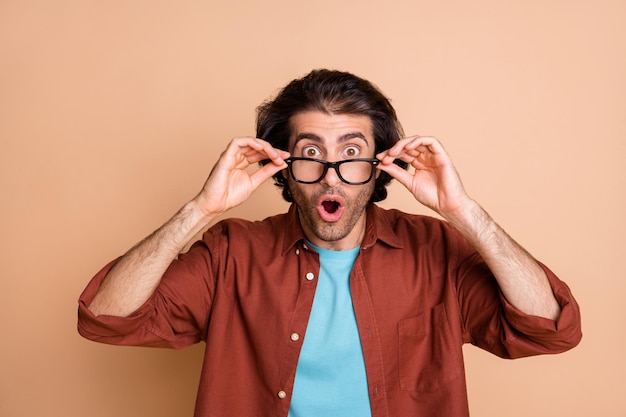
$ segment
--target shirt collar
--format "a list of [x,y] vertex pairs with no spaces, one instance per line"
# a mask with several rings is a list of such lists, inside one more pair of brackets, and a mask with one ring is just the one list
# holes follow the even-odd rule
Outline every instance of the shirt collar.
[[293,246],[295,246],[298,241],[302,241],[306,239],[305,235],[300,223],[297,209],[296,205],[292,203],[286,215],[286,221],[285,225],[286,229],[284,232],[284,238],[282,252],[283,257]]
[[[369,204],[366,210],[366,229],[363,241],[360,246],[364,249],[371,247],[379,240],[392,247],[397,248],[402,248],[403,246],[397,235],[393,230],[385,210],[374,204]],[[284,238],[282,252],[283,256],[300,241],[304,241],[306,237],[300,223],[297,208],[295,204],[292,203],[286,215],[286,229],[284,234]]]

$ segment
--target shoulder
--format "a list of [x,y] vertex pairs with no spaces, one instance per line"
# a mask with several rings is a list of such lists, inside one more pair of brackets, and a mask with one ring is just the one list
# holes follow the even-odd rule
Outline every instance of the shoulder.
[[262,236],[269,234],[273,234],[285,229],[288,222],[286,214],[279,214],[260,220],[253,220],[238,218],[230,218],[224,219],[209,228],[204,235],[219,235],[236,236],[240,238],[250,238]]
[[443,246],[464,244],[464,238],[447,222],[441,219],[431,216],[420,214],[409,213],[396,209],[385,209],[374,205],[370,214],[377,238],[393,246],[407,247],[408,246]]
[[274,254],[283,254],[287,251],[299,240],[304,239],[304,234],[298,220],[297,209],[292,205],[288,212],[271,216],[261,220],[250,220],[238,218],[227,218],[215,224],[206,231],[202,238],[203,244],[214,250],[224,249],[230,253],[242,253],[247,251],[262,252],[270,252]]
[[412,231],[419,230],[434,230],[447,231],[450,227],[449,223],[441,219],[432,216],[405,212],[397,209],[385,209],[378,206],[374,206],[372,212],[375,223],[382,227],[388,227],[397,232],[401,232],[408,229]]

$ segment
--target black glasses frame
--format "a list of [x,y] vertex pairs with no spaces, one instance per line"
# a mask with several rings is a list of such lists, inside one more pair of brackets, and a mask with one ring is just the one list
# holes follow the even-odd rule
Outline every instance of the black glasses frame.
[[[341,180],[345,183],[351,185],[360,185],[365,184],[372,180],[374,173],[374,167],[380,163],[379,159],[371,158],[360,158],[350,159],[333,162],[312,158],[298,157],[292,157],[285,160],[288,165],[289,171],[293,180],[298,183],[309,184],[317,183],[325,177],[329,168],[333,168]],[[354,182],[348,181],[341,175],[339,166],[350,162],[367,162],[371,164],[371,171],[367,180],[358,182]],[[300,160],[315,162],[322,164],[324,168],[319,178],[313,181],[304,181],[297,178],[293,172],[292,163]]]

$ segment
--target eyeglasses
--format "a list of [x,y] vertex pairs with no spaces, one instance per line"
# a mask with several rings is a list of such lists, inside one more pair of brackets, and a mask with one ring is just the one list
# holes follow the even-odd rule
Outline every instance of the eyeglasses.
[[332,162],[309,158],[294,157],[284,160],[288,165],[291,176],[297,182],[307,184],[317,183],[326,175],[329,168],[333,168],[336,172],[339,178],[345,183],[351,185],[361,185],[367,183],[373,178],[375,170],[375,166],[381,162],[377,159],[371,158],[358,158]]

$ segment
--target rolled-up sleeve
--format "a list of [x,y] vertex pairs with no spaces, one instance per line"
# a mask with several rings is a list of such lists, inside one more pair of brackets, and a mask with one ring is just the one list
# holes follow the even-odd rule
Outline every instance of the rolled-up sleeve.
[[[547,267],[541,264],[547,276],[556,299],[561,309],[560,315],[556,320],[525,314],[510,304],[504,295],[500,295],[506,320],[517,332],[511,332],[507,341],[507,349],[511,357],[527,356],[529,354],[558,353],[566,351],[578,345],[582,337],[580,309],[568,286],[563,282]],[[516,337],[517,333],[525,337]]]
[[208,281],[209,271],[206,246],[200,240],[187,253],[182,255],[170,265],[153,295],[136,311],[127,317],[120,317],[104,315],[95,316],[88,308],[107,274],[116,263],[117,259],[108,264],[93,277],[79,297],[78,314],[78,333],[89,340],[108,344],[157,347],[182,348],[201,341],[205,338],[212,294]]
[[494,277],[479,256],[475,254],[466,261],[460,270],[457,283],[457,289],[464,330],[464,340],[503,358],[517,358],[542,354],[554,354],[566,351],[576,346],[582,338],[580,309],[569,288],[546,265],[540,264],[547,276],[556,299],[561,308],[559,318],[553,320],[524,313],[511,304],[500,290]]

